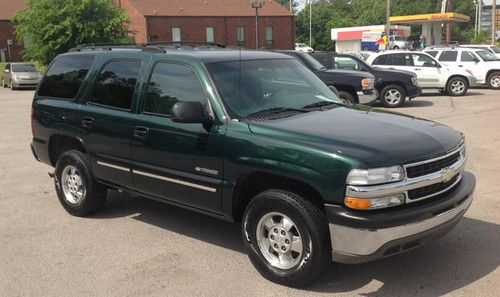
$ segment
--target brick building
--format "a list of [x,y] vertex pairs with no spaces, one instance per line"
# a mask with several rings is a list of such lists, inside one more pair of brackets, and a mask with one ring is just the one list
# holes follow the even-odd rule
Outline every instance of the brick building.
[[[0,61],[5,61],[9,60],[9,54],[11,61],[19,61],[21,58],[22,44],[17,43],[16,37],[14,33],[15,29],[11,19],[15,12],[19,10],[25,9],[26,5],[26,0],[1,0],[0,3]],[[9,39],[13,43],[9,45]]]
[[[239,45],[246,48],[255,48],[255,10],[251,6],[249,0],[116,0],[116,4],[126,9],[132,22],[129,28],[133,31],[132,38],[138,43],[160,41],[198,41],[217,42],[235,46]],[[279,49],[290,49],[294,47],[294,14],[273,0],[265,0],[265,4],[259,11],[259,47]]]

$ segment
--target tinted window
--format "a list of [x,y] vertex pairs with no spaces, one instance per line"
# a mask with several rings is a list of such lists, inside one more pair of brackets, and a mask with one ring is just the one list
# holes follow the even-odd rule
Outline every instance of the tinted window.
[[387,63],[387,59],[388,55],[383,55],[378,57],[373,61],[373,65],[390,65]]
[[165,63],[160,63],[155,66],[149,83],[144,106],[144,111],[153,113],[170,115],[171,109],[174,104],[180,101],[196,101],[206,104],[206,96],[202,86],[198,78],[194,72],[190,67],[184,65]]
[[90,100],[92,102],[117,108],[130,109],[133,95],[141,67],[141,61],[115,61],[107,64],[104,67],[101,71],[95,83],[93,91]]
[[38,94],[40,96],[48,96],[58,98],[71,99],[75,97],[83,81],[92,65],[94,60],[94,56],[88,55],[69,55],[67,56],[63,56],[56,58],[50,67],[39,89]]
[[403,66],[413,66],[413,62],[409,54],[394,54],[392,55],[393,61],[392,65]]
[[356,60],[352,58],[348,57],[335,57],[335,61],[334,65],[335,65],[334,69],[353,70],[362,70],[364,69],[363,64]]
[[475,60],[476,60],[474,56],[471,52],[465,51],[464,50],[461,54],[461,61],[464,62],[475,62]]
[[438,52],[439,51],[426,51],[426,53],[434,57],[436,57]]
[[440,56],[439,59],[439,61],[448,61],[453,62],[457,60],[458,52],[456,51],[443,51]]

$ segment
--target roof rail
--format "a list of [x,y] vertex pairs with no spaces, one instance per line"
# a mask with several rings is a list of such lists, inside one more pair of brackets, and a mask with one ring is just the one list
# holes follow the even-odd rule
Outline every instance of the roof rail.
[[180,42],[174,41],[157,41],[155,42],[151,42],[144,44],[147,45],[155,45],[159,46],[166,45],[170,45],[176,47],[188,46],[193,47],[203,46],[210,47],[226,48],[227,47],[225,44],[216,42],[195,41],[178,41]]
[[84,50],[106,50],[111,51],[114,49],[138,49],[144,52],[149,52],[166,53],[166,50],[163,48],[158,46],[146,44],[126,43],[93,43],[89,44],[85,44],[79,45],[75,48],[70,49],[69,52],[80,52]]

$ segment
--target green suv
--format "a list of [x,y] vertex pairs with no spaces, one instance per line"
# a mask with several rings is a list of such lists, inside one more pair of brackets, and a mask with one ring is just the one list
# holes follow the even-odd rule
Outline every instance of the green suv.
[[475,176],[464,170],[466,155],[463,134],[436,122],[381,111],[363,106],[346,106],[315,75],[293,58],[280,53],[197,47],[148,45],[121,47],[81,47],[59,56],[52,62],[35,95],[32,107],[32,151],[37,160],[55,167],[54,178],[57,195],[63,207],[72,215],[88,216],[103,208],[108,190],[119,190],[134,195],[158,200],[229,221],[241,223],[242,239],[252,263],[263,276],[275,282],[291,286],[305,286],[321,276],[332,261],[347,263],[360,263],[396,254],[416,247],[447,232],[459,221],[471,204],[475,185]]

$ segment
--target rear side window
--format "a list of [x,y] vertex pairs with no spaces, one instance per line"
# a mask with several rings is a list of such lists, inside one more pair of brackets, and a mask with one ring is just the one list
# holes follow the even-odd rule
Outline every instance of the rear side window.
[[94,56],[90,55],[70,55],[66,56],[62,56],[54,60],[40,86],[38,93],[39,96],[45,96],[66,99],[73,99],[80,89],[81,85],[94,61]]
[[432,56],[432,57],[436,57],[438,53],[438,51],[427,51],[424,53],[426,53]]
[[461,61],[464,62],[475,62],[476,60],[474,56],[471,52],[467,51],[463,51],[461,54]]
[[197,101],[205,105],[206,103],[206,96],[202,85],[194,71],[188,66],[179,64],[167,63],[158,63],[155,67],[148,85],[148,88],[144,104],[144,112],[165,115],[170,115],[172,106],[176,103],[182,101]]
[[373,61],[373,65],[389,65],[388,61],[387,63],[388,58],[387,60],[388,55],[382,55],[378,57]]
[[391,65],[402,66],[414,66],[413,61],[410,56],[409,54],[396,54],[392,55],[393,59],[393,64]]
[[454,62],[457,60],[458,52],[456,51],[443,51],[440,56],[439,59],[439,61],[450,62]]
[[130,110],[134,91],[141,68],[141,62],[138,60],[121,60],[109,62],[104,66],[96,80],[92,94],[89,100],[90,102],[112,107]]

